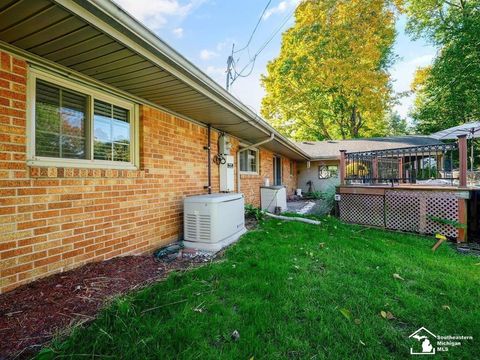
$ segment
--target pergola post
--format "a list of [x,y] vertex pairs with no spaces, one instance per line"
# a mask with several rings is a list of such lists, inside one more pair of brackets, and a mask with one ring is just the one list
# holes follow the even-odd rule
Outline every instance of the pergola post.
[[346,150],[340,150],[340,166],[339,170],[340,178],[340,183],[341,185],[345,185],[346,169]]
[[401,157],[399,158],[398,159],[398,174],[399,180],[398,178],[399,184],[402,182],[403,182],[403,158]]
[[467,185],[467,169],[468,165],[467,144],[467,136],[468,135],[464,134],[458,136],[459,161],[459,186],[462,187],[466,187]]
[[[467,185],[468,154],[467,141],[467,134],[458,135],[459,164],[459,187],[466,187]],[[458,219],[461,224],[467,225],[468,221],[467,214],[467,208],[465,199],[458,199]],[[457,242],[462,242],[466,241],[467,233],[466,229],[462,227],[458,229],[458,235]]]
[[378,168],[378,158],[376,155],[372,160],[372,176],[375,184],[377,182],[379,177]]

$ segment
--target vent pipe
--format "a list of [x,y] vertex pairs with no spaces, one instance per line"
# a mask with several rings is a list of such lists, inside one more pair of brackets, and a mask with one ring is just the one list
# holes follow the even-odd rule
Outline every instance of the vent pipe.
[[211,194],[211,143],[211,126],[209,123],[207,126],[207,146],[203,148],[208,151],[207,152],[207,173],[208,181],[207,186],[203,186],[205,187],[203,188],[208,190],[208,194]]

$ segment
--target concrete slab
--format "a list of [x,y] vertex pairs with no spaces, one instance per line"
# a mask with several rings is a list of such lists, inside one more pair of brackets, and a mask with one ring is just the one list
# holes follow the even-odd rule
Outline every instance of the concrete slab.
[[299,200],[291,201],[287,202],[287,212],[293,212],[299,214],[306,215],[311,214],[316,215],[320,215],[320,216],[328,214],[331,211],[328,205],[324,200],[318,199],[320,200]]

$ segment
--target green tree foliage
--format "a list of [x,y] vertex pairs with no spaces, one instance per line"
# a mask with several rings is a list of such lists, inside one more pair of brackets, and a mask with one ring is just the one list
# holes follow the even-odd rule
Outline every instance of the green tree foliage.
[[480,119],[480,0],[411,0],[406,2],[405,7],[408,18],[407,30],[416,38],[423,37],[438,47],[438,53],[431,66],[417,70],[412,89],[416,95],[412,116],[416,123],[417,132],[427,134],[456,125]]
[[300,3],[295,12],[295,25],[283,34],[281,51],[279,56],[268,64],[268,74],[262,77],[262,83],[267,92],[262,102],[262,115],[287,136],[300,140],[315,140],[380,135],[387,133],[388,129],[385,113],[391,102],[391,92],[390,79],[387,69],[392,62],[392,47],[395,36],[394,24],[395,20],[394,12],[395,6],[390,0],[307,0]]
[[387,131],[387,135],[396,136],[409,134],[410,130],[406,119],[401,117],[398,113],[394,111],[390,111],[387,115],[387,122],[388,126]]

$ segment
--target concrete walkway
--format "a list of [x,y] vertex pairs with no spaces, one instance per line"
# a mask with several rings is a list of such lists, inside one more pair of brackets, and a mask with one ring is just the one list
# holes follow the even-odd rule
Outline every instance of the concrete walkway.
[[310,214],[322,216],[327,214],[331,211],[328,206],[324,200],[318,199],[320,200],[301,200],[291,201],[287,202],[287,211],[292,212],[303,215]]

